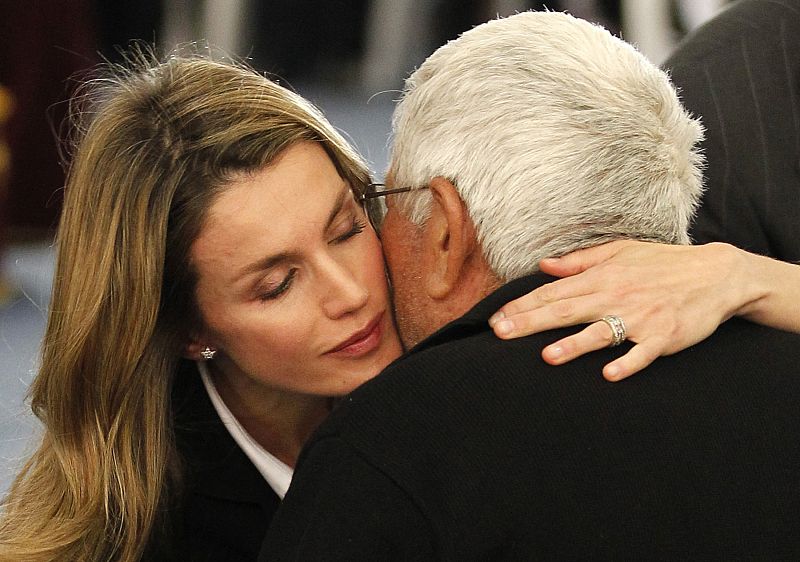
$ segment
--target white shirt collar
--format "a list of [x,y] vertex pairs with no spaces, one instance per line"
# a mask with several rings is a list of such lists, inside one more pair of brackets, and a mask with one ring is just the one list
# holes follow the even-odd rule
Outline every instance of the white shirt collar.
[[199,361],[196,362],[203,383],[213,406],[228,432],[279,497],[283,499],[290,485],[293,473],[293,469],[281,461],[265,449],[247,432],[225,404],[218,392],[212,380],[206,363]]

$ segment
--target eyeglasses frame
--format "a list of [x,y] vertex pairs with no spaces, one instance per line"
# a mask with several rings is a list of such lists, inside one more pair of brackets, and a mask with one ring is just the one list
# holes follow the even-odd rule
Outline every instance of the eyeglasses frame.
[[[429,186],[413,187],[406,187],[387,189],[380,191],[376,191],[368,192],[367,189],[382,187],[386,188],[386,184],[377,182],[373,182],[366,185],[366,190],[358,195],[358,200],[364,209],[366,215],[376,233],[380,233],[380,228],[375,222],[369,211],[367,204],[368,200],[390,195],[409,192],[419,190],[427,189]],[[385,221],[385,213],[383,218]],[[383,222],[381,220],[381,227]]]

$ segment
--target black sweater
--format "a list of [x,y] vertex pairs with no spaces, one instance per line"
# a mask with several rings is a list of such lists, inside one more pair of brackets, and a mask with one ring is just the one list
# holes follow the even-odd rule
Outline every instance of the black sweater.
[[548,280],[536,275],[506,285],[387,368],[381,375],[359,388],[331,416],[302,453],[292,486],[270,529],[260,560],[513,560],[800,559],[800,337],[732,319],[707,340],[674,356],[662,358],[633,378],[614,384],[601,379],[601,366],[629,349],[630,344],[592,354],[557,368],[544,364],[539,354],[543,346],[571,331],[553,331],[513,341],[495,339],[485,320],[501,305]]

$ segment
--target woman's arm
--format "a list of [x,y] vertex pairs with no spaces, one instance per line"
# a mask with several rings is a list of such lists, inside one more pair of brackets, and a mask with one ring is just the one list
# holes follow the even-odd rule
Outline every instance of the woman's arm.
[[788,331],[800,333],[800,264],[782,262],[767,257],[750,254],[741,250],[736,250],[748,257],[750,266],[749,278],[757,294],[757,298],[740,306],[735,314],[757,323]]
[[593,322],[583,330],[546,347],[541,354],[548,363],[558,365],[591,351],[609,346],[612,331],[599,318],[611,314],[621,317],[625,323],[628,339],[637,343],[628,353],[604,367],[603,374],[608,380],[617,381],[638,372],[660,356],[675,353],[708,337],[723,322],[735,314],[764,325],[800,333],[800,265],[781,262],[746,252],[727,244],[715,243],[698,246],[676,246],[630,241],[619,241],[572,253],[560,258],[548,259],[541,262],[542,271],[562,278],[505,305],[489,320],[499,338],[509,339],[554,328]]

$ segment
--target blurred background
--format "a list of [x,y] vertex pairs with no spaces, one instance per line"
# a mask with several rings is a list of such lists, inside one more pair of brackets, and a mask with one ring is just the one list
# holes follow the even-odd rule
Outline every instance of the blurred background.
[[35,0],[24,2],[0,0],[0,495],[4,494],[12,477],[31,448],[38,427],[25,402],[26,389],[36,371],[39,346],[46,319],[53,264],[52,239],[59,215],[64,177],[58,149],[66,131],[67,100],[82,75],[102,61],[120,62],[121,53],[132,40],[146,41],[165,54],[176,45],[189,42],[207,43],[251,64],[314,102],[363,154],[379,178],[386,167],[391,112],[404,78],[437,47],[483,21],[529,9],[563,10],[598,23],[632,43],[657,64],[665,59],[683,35],[725,7],[727,0],[552,0],[544,3],[518,0]]

